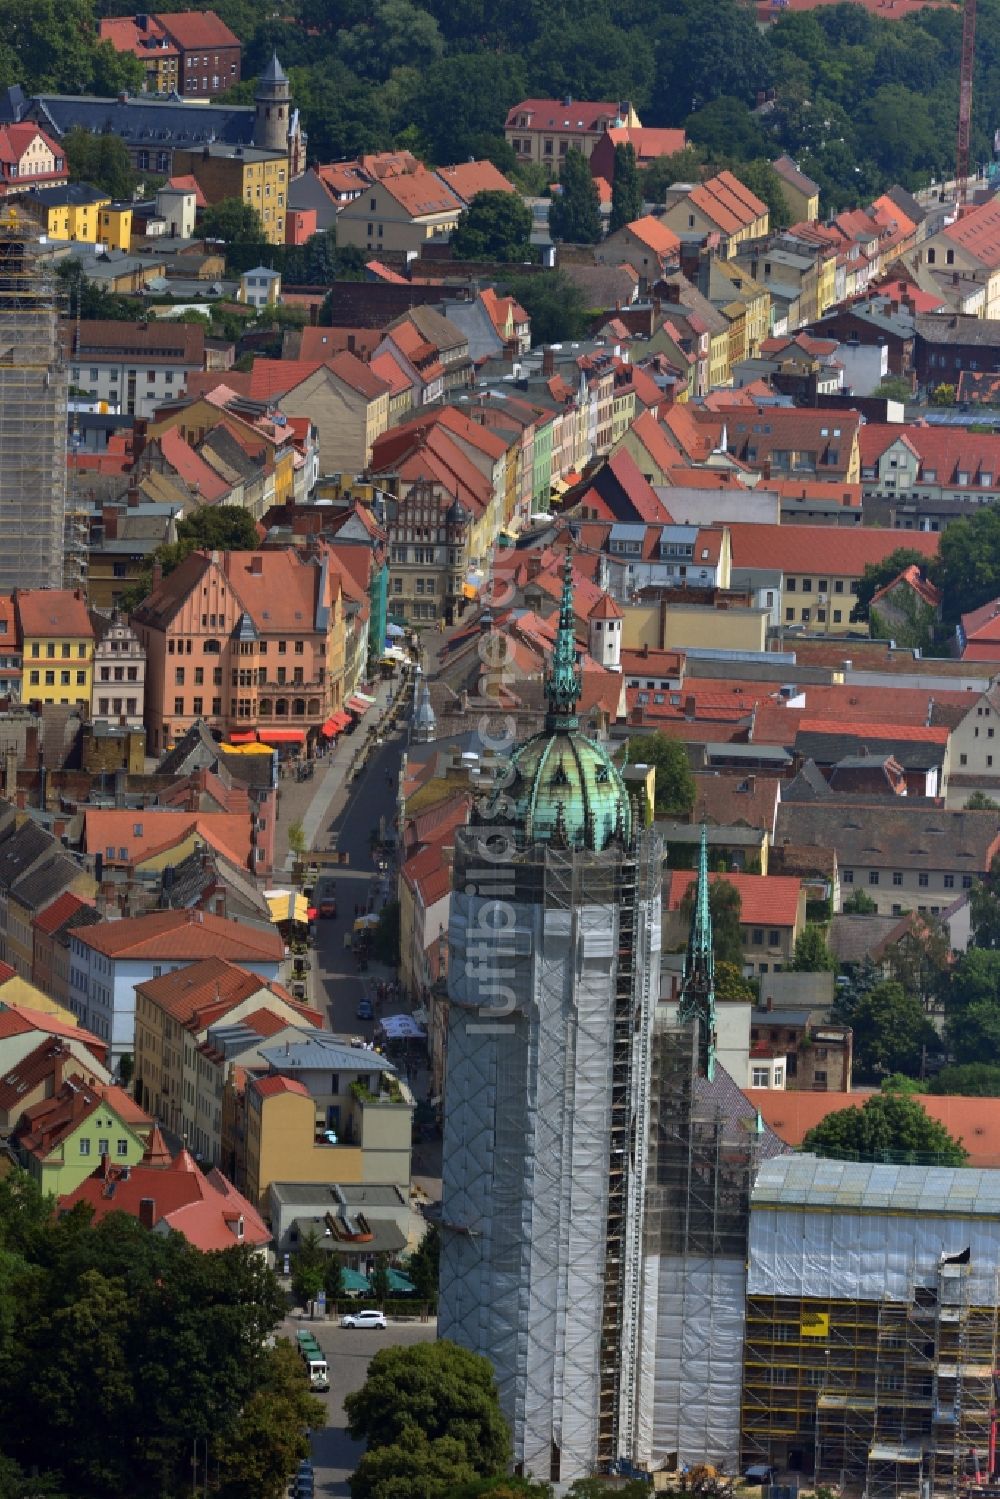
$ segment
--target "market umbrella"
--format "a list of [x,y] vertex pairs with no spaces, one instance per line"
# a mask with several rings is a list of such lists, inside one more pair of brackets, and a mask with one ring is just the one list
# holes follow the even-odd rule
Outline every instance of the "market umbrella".
[[386,627],[386,636],[390,639],[397,639],[403,637],[406,633],[404,628],[394,623],[388,623]]
[[388,1287],[391,1293],[399,1295],[407,1295],[415,1293],[416,1287],[409,1277],[397,1270],[389,1268],[387,1272]]
[[353,1268],[341,1268],[341,1281],[342,1289],[346,1292],[356,1292],[365,1294],[370,1291],[370,1284],[366,1276]]
[[426,1039],[426,1032],[419,1027],[409,1014],[398,1014],[384,1017],[380,1023],[382,1030],[388,1039]]

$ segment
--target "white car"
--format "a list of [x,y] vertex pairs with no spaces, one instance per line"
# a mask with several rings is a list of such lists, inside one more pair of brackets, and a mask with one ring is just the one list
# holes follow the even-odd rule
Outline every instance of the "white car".
[[383,1312],[375,1310],[361,1310],[361,1311],[343,1316],[340,1323],[342,1328],[372,1328],[387,1329],[387,1321]]

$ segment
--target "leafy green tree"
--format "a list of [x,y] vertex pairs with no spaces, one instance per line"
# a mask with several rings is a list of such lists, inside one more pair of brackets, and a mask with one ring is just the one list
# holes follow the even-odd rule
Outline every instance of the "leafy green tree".
[[635,30],[626,33],[612,18],[606,18],[593,9],[577,11],[538,7],[545,16],[536,41],[526,55],[532,78],[537,79],[544,96],[556,98],[631,100],[643,113],[654,85],[656,67],[655,50],[649,37]]
[[377,960],[393,967],[398,966],[400,958],[400,908],[398,900],[390,900],[380,911],[379,918],[372,940],[372,949]]
[[875,914],[878,908],[876,903],[862,888],[858,887],[843,901],[842,909],[845,914],[855,914],[862,915]]
[[104,190],[116,201],[130,198],[136,183],[136,177],[125,142],[119,136],[109,132],[96,135],[79,127],[67,132],[63,143],[69,172],[74,181],[86,182]]
[[932,405],[944,407],[955,406],[957,399],[957,389],[955,385],[947,383],[940,383],[932,390],[930,398]]
[[307,1430],[324,1426],[327,1416],[324,1403],[311,1393],[299,1356],[284,1338],[268,1353],[258,1386],[240,1411],[230,1439],[218,1453],[218,1479],[222,1492],[246,1499],[270,1499],[282,1492],[298,1462],[309,1455],[310,1447]]
[[[666,118],[661,123],[676,125],[683,123],[685,117],[723,95],[747,105],[754,104],[757,92],[771,83],[773,68],[769,43],[758,31],[754,14],[734,0],[679,0],[658,18],[657,77],[656,98],[665,101]],[[729,140],[720,149],[736,154],[735,144]],[[738,154],[755,157],[764,153],[758,148]]]
[[396,68],[407,67],[422,70],[439,60],[444,53],[445,44],[436,20],[428,11],[406,0],[377,0],[370,14],[352,27],[340,33],[339,47],[342,60],[360,76],[384,84]]
[[887,376],[872,393],[876,397],[880,397],[901,402],[907,402],[913,400],[913,392],[911,384],[904,376]]
[[809,972],[836,971],[837,961],[827,945],[823,928],[813,923],[807,923],[796,942],[791,967],[792,971]]
[[452,254],[458,260],[516,262],[533,261],[537,255],[530,241],[532,222],[531,211],[518,194],[499,191],[477,193],[460,217],[451,237]]
[[583,338],[589,323],[588,311],[583,292],[560,270],[548,270],[534,275],[511,278],[506,284],[506,289],[526,311],[531,322],[532,340],[534,344],[555,343]]
[[466,1461],[474,1471],[462,1475],[465,1480],[502,1471],[509,1457],[510,1437],[500,1409],[492,1366],[488,1360],[445,1340],[432,1343],[383,1348],[372,1358],[364,1385],[343,1399],[352,1439],[365,1441],[371,1454],[378,1449],[411,1444],[420,1436],[431,1444],[444,1440],[454,1441],[453,1461]]
[[427,1229],[419,1245],[411,1254],[406,1265],[406,1271],[416,1288],[417,1295],[425,1302],[436,1302],[438,1293],[440,1250],[440,1232],[437,1224],[430,1224]]
[[939,1048],[937,1033],[928,1018],[919,995],[906,989],[896,981],[886,980],[875,985],[848,1008],[846,1018],[852,1029],[855,1064],[858,1075],[868,1081],[875,1081],[881,1076],[898,1072],[913,1076],[920,1071],[926,1054],[934,1054]]
[[664,203],[668,189],[676,183],[696,183],[701,180],[705,154],[697,147],[689,145],[679,152],[658,157],[641,173],[641,186],[643,199],[652,203]]
[[741,160],[759,159],[765,157],[769,142],[757,119],[741,99],[730,97],[716,97],[688,117],[684,125],[689,138],[713,157],[732,155]]
[[973,1062],[947,1066],[935,1075],[928,1084],[926,1091],[936,1095],[951,1095],[989,1097],[1000,1097],[1000,1064],[985,1062]]
[[324,1288],[328,1302],[336,1302],[343,1296],[343,1269],[337,1253],[330,1253],[325,1256],[324,1279]]
[[967,1152],[938,1121],[931,1119],[917,1101],[898,1093],[879,1093],[871,1095],[862,1108],[854,1107],[832,1113],[806,1134],[803,1140],[803,1150],[836,1159],[868,1161],[897,1161],[962,1167],[967,1159]]
[[[975,790],[967,799],[965,803],[965,810],[976,811],[991,811],[1000,810],[1000,804],[984,792]],[[976,945],[984,945],[980,943]]]
[[593,244],[599,241],[602,231],[598,190],[587,161],[581,152],[571,146],[563,160],[559,176],[560,193],[553,198],[549,211],[549,230],[553,239],[578,244]]
[[938,556],[930,570],[934,581],[943,592],[943,613],[946,619],[955,620],[1000,595],[1000,508],[993,504],[977,507],[973,515],[960,517],[941,532]]
[[851,617],[852,621],[867,621],[874,594],[891,582],[910,565],[917,565],[922,572],[926,570],[927,560],[925,556],[914,549],[902,546],[895,549],[878,564],[866,564],[858,584],[856,600]]
[[376,1257],[374,1266],[369,1279],[373,1297],[380,1306],[384,1304],[389,1294],[389,1286],[388,1267],[385,1255],[381,1254]]
[[200,232],[204,238],[231,243],[262,243],[265,239],[261,217],[256,207],[237,198],[228,198],[208,207],[203,213],[200,225]]
[[302,820],[296,820],[288,827],[287,840],[289,849],[295,856],[297,860],[301,859],[306,850],[307,842]]
[[958,958],[953,967],[945,998],[945,1037],[953,1059],[960,1064],[978,1062],[1000,1054],[1000,949],[972,946]]
[[685,818],[692,812],[696,797],[696,784],[684,745],[659,732],[629,738],[626,755],[630,764],[652,766],[655,771],[654,803],[657,815],[674,818]]
[[[709,903],[713,932],[713,948],[716,965],[728,971],[733,969],[742,974],[743,950],[741,920],[741,898],[735,886],[725,878],[717,877],[710,880]],[[693,879],[685,891],[680,908],[681,920],[686,927],[690,926],[698,883]],[[725,983],[726,972],[722,975]]]
[[630,142],[616,144],[614,154],[614,172],[609,232],[613,233],[618,229],[640,217],[642,213],[643,197],[634,148]]
[[69,1499],[52,1475],[43,1475],[36,1477],[29,1477],[17,1463],[12,1460],[0,1455],[0,1499]]
[[758,991],[754,983],[743,975],[739,964],[729,961],[717,961],[715,965],[715,995],[717,1001],[726,1002],[756,1003]]
[[[427,142],[432,159],[442,164],[467,159],[484,134],[501,134],[508,110],[525,95],[527,84],[524,59],[511,53],[508,47],[496,53],[462,52],[442,59],[411,75],[411,85],[400,92],[399,117],[402,123],[413,123]],[[311,142],[314,124],[309,114]]]
[[309,1230],[303,1236],[298,1249],[291,1259],[291,1287],[296,1303],[303,1307],[308,1307],[325,1287],[326,1263],[331,1257],[322,1250],[319,1235],[313,1230]]
[[349,1480],[352,1499],[400,1499],[405,1493],[406,1499],[449,1499],[466,1484],[481,1476],[482,1470],[475,1462],[463,1440],[447,1435],[429,1440],[421,1429],[410,1427],[400,1441],[369,1447]]

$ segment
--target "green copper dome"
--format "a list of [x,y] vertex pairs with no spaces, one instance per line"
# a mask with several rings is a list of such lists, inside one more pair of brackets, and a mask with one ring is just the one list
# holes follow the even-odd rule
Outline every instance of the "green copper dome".
[[581,689],[581,674],[576,664],[571,557],[567,552],[558,630],[551,667],[546,679],[548,711],[544,730],[515,749],[502,786],[492,797],[495,820],[513,825],[526,842],[546,841],[565,847],[603,851],[615,837],[627,840],[631,834],[631,808],[623,778],[604,748],[580,732],[576,711]]

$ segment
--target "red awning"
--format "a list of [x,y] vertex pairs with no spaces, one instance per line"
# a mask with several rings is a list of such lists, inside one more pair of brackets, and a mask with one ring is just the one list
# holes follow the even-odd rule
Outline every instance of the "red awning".
[[327,719],[321,727],[320,733],[323,737],[330,738],[334,737],[340,730],[340,726],[335,715]]
[[310,906],[307,910],[307,921],[315,921],[318,917],[318,908],[314,906]]
[[304,743],[306,735],[304,729],[294,728],[277,728],[273,729],[261,729],[258,736],[261,742],[267,744],[277,744]]
[[257,732],[252,730],[250,731],[242,731],[230,734],[228,737],[230,743],[237,744],[244,744],[256,742],[257,738]]
[[335,723],[336,723],[338,731],[342,731],[350,725],[351,719],[349,714],[342,712],[338,712],[332,716]]
[[345,701],[345,706],[353,712],[359,715],[362,715],[367,712],[371,704],[364,700],[355,696],[351,696]]

